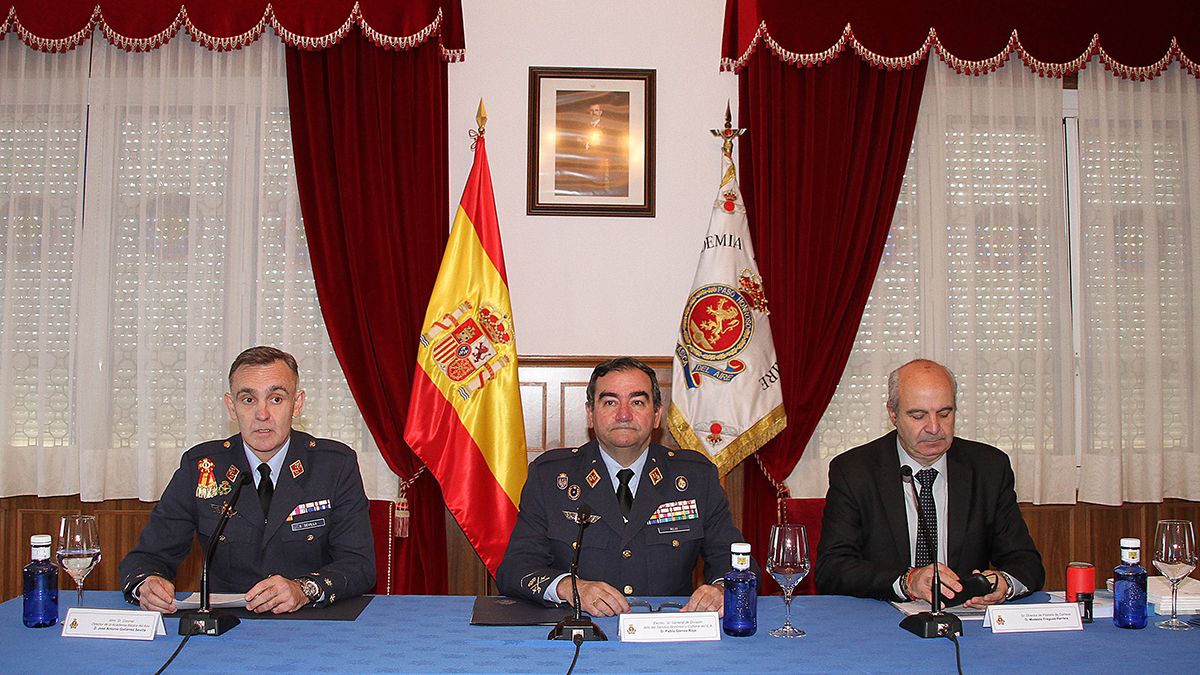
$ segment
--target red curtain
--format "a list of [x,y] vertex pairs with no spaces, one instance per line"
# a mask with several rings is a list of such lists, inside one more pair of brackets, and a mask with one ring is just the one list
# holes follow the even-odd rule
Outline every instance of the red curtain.
[[1015,29],[1024,48],[1038,61],[1057,63],[1071,61],[1086,51],[1093,37],[1099,34],[1101,47],[1117,62],[1135,67],[1152,65],[1167,54],[1174,36],[1181,51],[1194,60],[1200,57],[1200,6],[1190,1],[1135,5],[1126,0],[1007,0],[1003,2],[948,3],[944,2],[896,2],[892,0],[853,0],[849,2],[796,2],[792,0],[727,0],[722,57],[737,60],[753,41],[762,22],[781,49],[799,53],[819,53],[833,46],[848,23],[866,50],[890,57],[906,56],[919,49],[933,27],[942,45],[956,57],[971,60],[988,59],[1002,50]]
[[756,455],[770,476],[768,480],[753,461],[745,470],[744,533],[759,557],[764,556],[771,523],[777,522],[777,488],[794,468],[836,388],[849,355],[880,260],[899,193],[913,135],[926,71],[926,61],[909,70],[885,71],[866,64],[854,54],[844,55],[819,68],[800,68],[782,63],[768,50],[760,50],[740,73],[739,89],[741,125],[749,130],[739,145],[742,184],[761,271],[770,302],[772,327],[783,381],[788,427]]
[[[300,200],[317,289],[329,335],[354,397],[388,464],[402,479],[412,477],[421,463],[402,440],[420,326],[448,236],[447,69],[437,44],[428,44],[402,52],[378,48],[355,30],[338,45],[323,51],[303,51],[288,46],[287,59],[290,116]],[[442,495],[434,477],[425,471],[408,491],[412,518],[409,537],[397,540],[394,593],[439,594],[447,593],[446,543]]]
[[233,49],[252,42],[269,29],[287,44],[307,49],[329,48],[358,27],[370,27],[372,42],[391,49],[406,49],[431,40],[444,46],[444,58],[461,58],[463,46],[460,0],[236,0],[54,0],[0,0],[0,39],[6,31],[18,31],[18,38],[43,51],[63,51],[76,48],[87,40],[96,25],[105,30],[103,37],[124,49],[142,51],[160,47],[182,30],[209,49]]

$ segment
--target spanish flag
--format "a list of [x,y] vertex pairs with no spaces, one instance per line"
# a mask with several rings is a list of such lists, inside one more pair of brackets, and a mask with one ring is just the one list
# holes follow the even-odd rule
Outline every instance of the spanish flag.
[[519,498],[527,473],[527,458],[511,307],[497,216],[481,123],[472,166],[423,323],[404,439],[437,478],[449,509],[492,575],[497,572],[517,517]]

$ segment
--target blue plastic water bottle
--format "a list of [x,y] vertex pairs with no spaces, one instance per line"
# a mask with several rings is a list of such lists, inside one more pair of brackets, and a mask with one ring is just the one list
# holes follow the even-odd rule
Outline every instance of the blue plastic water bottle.
[[1114,600],[1113,621],[1117,627],[1131,629],[1143,629],[1147,623],[1147,570],[1140,565],[1140,538],[1122,538],[1120,542],[1121,550],[1121,564],[1114,569]]
[[746,543],[733,543],[731,547],[733,569],[724,576],[724,613],[722,621],[723,631],[728,635],[736,637],[745,637],[754,635],[757,629],[757,596],[758,582],[756,573],[750,569],[750,545]]
[[54,626],[58,620],[58,569],[50,560],[51,535],[46,534],[31,536],[32,560],[23,570],[23,622],[25,626],[35,628]]

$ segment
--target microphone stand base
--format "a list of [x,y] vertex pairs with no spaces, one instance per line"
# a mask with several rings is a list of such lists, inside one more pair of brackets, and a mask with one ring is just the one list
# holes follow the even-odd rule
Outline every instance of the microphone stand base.
[[961,621],[956,615],[944,613],[936,614],[929,612],[922,612],[904,618],[899,625],[906,630],[922,638],[945,637],[951,635],[960,636],[964,634]]
[[224,612],[199,610],[180,615],[179,635],[204,635],[219,636],[238,625],[241,621],[235,616]]
[[574,641],[578,639],[582,641],[604,641],[608,640],[601,628],[588,618],[566,617],[551,630],[547,638],[549,640],[557,640]]

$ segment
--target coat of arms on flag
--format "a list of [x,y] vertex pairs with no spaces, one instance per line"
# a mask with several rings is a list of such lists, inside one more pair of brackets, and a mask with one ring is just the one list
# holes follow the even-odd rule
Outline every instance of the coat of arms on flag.
[[692,288],[683,311],[674,362],[674,381],[684,385],[673,387],[668,426],[681,446],[709,454],[722,475],[773,437],[786,426],[776,357],[770,328],[767,296],[763,280],[757,269],[745,210],[732,159],[733,140],[745,130],[731,128],[728,111],[725,129],[712,132],[723,140],[723,174],[707,232],[700,244],[700,258]]
[[471,394],[481,389],[494,378],[497,372],[512,362],[512,330],[510,317],[490,303],[483,303],[477,310],[469,300],[464,300],[453,310],[434,322],[420,338],[421,349],[432,349],[432,359],[449,379],[461,385],[455,389],[463,399],[469,400]]

